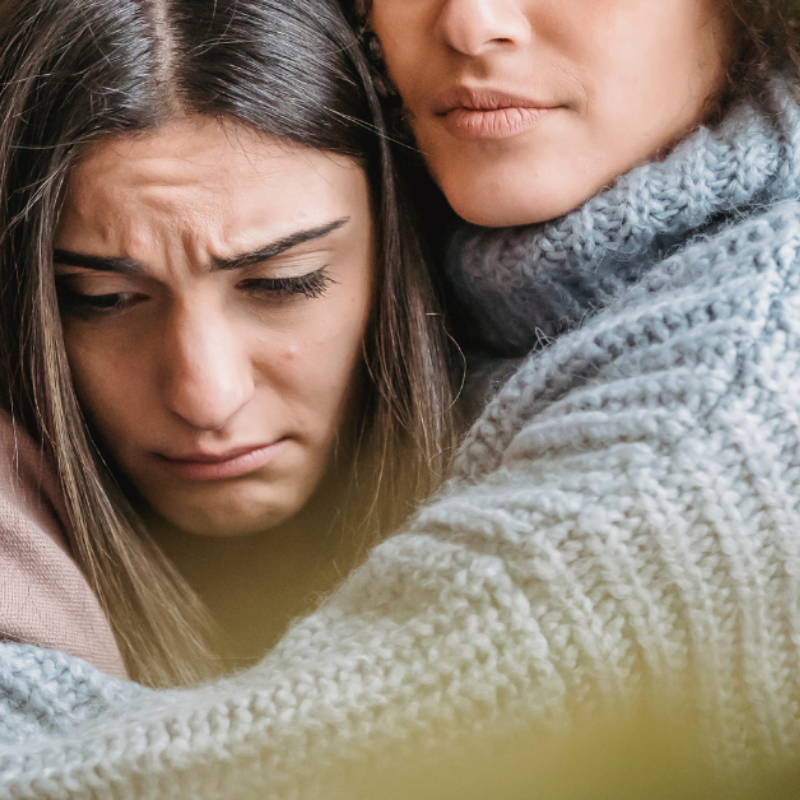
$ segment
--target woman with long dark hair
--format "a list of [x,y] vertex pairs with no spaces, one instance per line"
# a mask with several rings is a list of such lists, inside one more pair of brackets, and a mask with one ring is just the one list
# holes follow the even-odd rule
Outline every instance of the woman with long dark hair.
[[[442,475],[450,399],[440,316],[381,126],[381,113],[351,33],[329,7],[311,4],[98,2],[4,4],[0,10],[2,93],[0,208],[0,381],[10,476],[16,451],[40,485],[46,472],[50,502],[58,511],[66,545],[112,627],[113,641],[94,614],[95,635],[72,651],[69,638],[93,601],[50,538],[9,532],[2,543],[7,589],[1,624],[7,635],[87,656],[96,641],[105,641],[101,666],[115,660],[114,639],[130,676],[149,685],[191,681],[220,667],[260,656],[290,618],[338,581],[374,539],[393,528]],[[86,597],[67,621],[54,612],[56,575]],[[222,643],[216,656],[204,640],[206,612],[194,589],[216,615]],[[25,582],[36,571],[51,576],[38,591]]]
[[116,792],[120,796],[338,796],[335,781],[350,764],[370,762],[419,739],[426,746],[499,724],[533,729],[645,697],[688,708],[704,746],[725,763],[740,766],[756,754],[797,758],[800,698],[800,514],[799,334],[800,240],[797,73],[800,14],[795,3],[694,0],[377,0],[356,19],[390,101],[409,126],[433,176],[455,211],[469,221],[448,245],[446,266],[473,346],[526,360],[485,409],[458,453],[452,478],[396,535],[381,543],[318,611],[295,625],[261,664],[236,678],[187,692],[148,693],[97,675],[57,654],[9,644],[2,649],[10,698],[6,736],[16,741],[0,759],[10,797]]

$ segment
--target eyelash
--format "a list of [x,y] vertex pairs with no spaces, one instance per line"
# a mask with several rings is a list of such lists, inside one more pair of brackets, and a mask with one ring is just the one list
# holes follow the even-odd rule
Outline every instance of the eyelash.
[[77,316],[95,314],[105,314],[123,310],[127,307],[125,303],[126,299],[134,297],[134,293],[126,292],[91,295],[81,293],[74,290],[64,281],[57,281],[57,293],[59,305],[62,314],[69,314]]
[[279,295],[302,295],[309,299],[313,299],[322,296],[330,285],[336,283],[326,272],[324,267],[318,270],[299,276],[275,278],[261,278],[245,279],[238,285],[256,294],[261,293],[267,293]]
[[[326,272],[324,267],[301,276],[273,278],[252,278],[241,281],[237,286],[255,295],[294,296],[301,295],[311,300],[323,296],[329,285],[337,283]],[[71,288],[67,278],[56,279],[59,304],[63,313],[78,315],[85,314],[101,314],[125,310],[125,298],[135,297],[135,293],[127,292],[91,295],[78,292]]]

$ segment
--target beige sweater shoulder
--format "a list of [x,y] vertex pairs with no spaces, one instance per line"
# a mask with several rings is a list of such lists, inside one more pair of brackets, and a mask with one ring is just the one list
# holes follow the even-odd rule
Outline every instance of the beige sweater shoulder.
[[69,535],[70,528],[54,469],[30,438],[22,431],[14,427],[8,415],[0,410],[0,640],[11,640],[62,651],[87,661],[110,675],[127,677],[123,661],[108,622],[91,588],[70,554]]

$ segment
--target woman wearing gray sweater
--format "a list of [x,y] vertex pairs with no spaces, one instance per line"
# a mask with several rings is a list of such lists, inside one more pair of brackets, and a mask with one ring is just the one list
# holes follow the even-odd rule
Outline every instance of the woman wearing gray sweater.
[[455,210],[474,225],[459,232],[448,251],[448,275],[485,348],[506,356],[532,351],[470,429],[446,486],[396,535],[383,543],[316,613],[295,624],[262,663],[242,675],[193,690],[152,691],[116,681],[58,653],[7,643],[1,652],[4,695],[0,781],[6,796],[208,797],[332,795],[325,782],[344,764],[383,753],[397,742],[440,742],[465,729],[560,720],[654,687],[661,696],[687,698],[710,748],[728,758],[796,755],[800,736],[800,413],[800,108],[796,102],[799,10],[791,3],[636,0],[533,2],[529,0],[377,0],[366,21],[370,48],[403,98],[408,120],[433,175]]

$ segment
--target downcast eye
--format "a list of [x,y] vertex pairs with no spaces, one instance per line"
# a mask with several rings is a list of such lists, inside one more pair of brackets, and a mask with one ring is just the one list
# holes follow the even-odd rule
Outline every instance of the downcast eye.
[[322,296],[330,285],[336,283],[325,271],[325,267],[301,276],[271,278],[253,278],[244,280],[239,284],[241,288],[256,294],[291,295],[302,295],[308,298],[316,298]]
[[94,294],[78,291],[71,285],[68,277],[56,278],[56,284],[59,307],[62,314],[72,314],[76,315],[96,313],[112,313],[125,310],[137,304],[144,296],[133,292],[121,292]]

